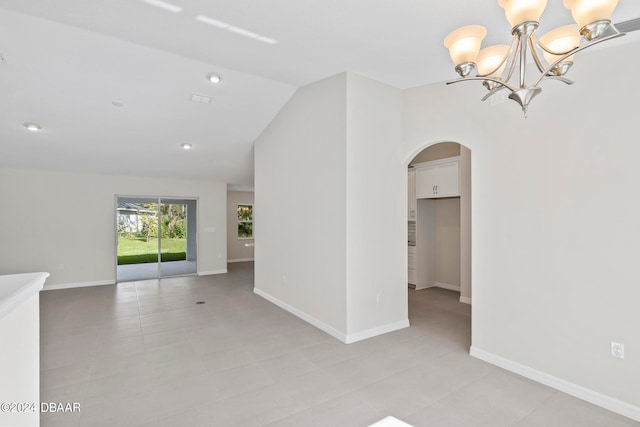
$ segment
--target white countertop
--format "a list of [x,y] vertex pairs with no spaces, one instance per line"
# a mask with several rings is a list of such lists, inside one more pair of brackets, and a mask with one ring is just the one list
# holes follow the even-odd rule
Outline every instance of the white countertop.
[[40,291],[43,287],[46,278],[50,276],[48,272],[38,272],[36,273],[31,273],[7,275],[0,276],[0,319],[3,318]]

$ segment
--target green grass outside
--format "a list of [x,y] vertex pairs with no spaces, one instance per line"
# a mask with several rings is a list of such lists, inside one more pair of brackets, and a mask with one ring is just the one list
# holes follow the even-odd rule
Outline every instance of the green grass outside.
[[[150,238],[148,242],[143,238],[129,238],[119,237],[118,246],[118,265],[149,263],[153,263],[157,262],[158,238]],[[186,239],[182,238],[161,238],[161,259],[163,262],[168,261],[175,261],[186,260]]]

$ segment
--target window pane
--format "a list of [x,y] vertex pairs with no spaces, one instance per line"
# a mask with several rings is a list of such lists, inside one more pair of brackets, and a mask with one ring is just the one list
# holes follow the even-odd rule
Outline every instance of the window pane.
[[238,224],[238,237],[241,238],[252,238],[252,223],[250,222],[241,222],[239,223]]
[[238,205],[237,211],[238,215],[238,220],[241,221],[252,221],[252,208],[254,208],[250,205]]

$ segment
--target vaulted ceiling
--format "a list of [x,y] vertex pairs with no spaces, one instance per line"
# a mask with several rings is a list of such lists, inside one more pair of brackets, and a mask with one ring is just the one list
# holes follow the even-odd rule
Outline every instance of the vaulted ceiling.
[[[425,0],[167,0],[181,9],[178,13],[159,8],[141,0],[0,0],[0,106],[0,167],[224,180],[233,188],[250,188],[253,184],[253,142],[298,87],[349,70],[403,89],[456,78],[442,40],[450,30],[472,23],[482,24],[490,31],[484,45],[509,42],[510,28],[496,0],[429,1]],[[540,32],[571,22],[571,15],[558,0],[549,0]],[[618,22],[640,17],[640,1],[620,0],[613,21]],[[22,124],[33,121],[43,127],[41,132],[28,132]],[[212,72],[222,75],[222,82],[214,86],[205,77]],[[640,40],[638,32],[622,37],[616,44]],[[192,102],[193,94],[210,98],[210,103]],[[179,146],[185,142],[194,145],[188,152]]]

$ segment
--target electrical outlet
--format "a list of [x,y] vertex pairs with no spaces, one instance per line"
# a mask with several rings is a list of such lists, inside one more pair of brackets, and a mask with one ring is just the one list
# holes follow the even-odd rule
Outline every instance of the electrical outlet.
[[615,342],[611,342],[611,356],[620,359],[624,359],[624,344]]
[[285,285],[286,285],[287,281],[287,279],[286,275],[283,275],[282,278],[282,284]]
[[59,266],[59,270],[63,270],[64,268],[64,264],[60,263]]
[[380,303],[382,296],[382,291],[378,291],[376,295],[377,303]]

